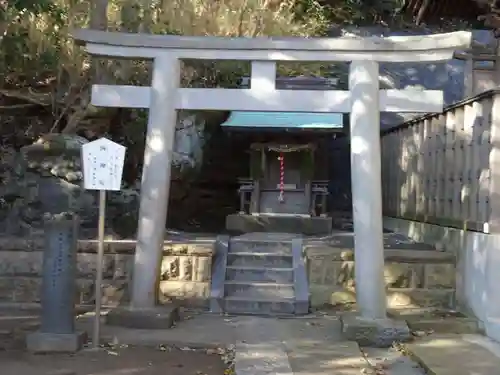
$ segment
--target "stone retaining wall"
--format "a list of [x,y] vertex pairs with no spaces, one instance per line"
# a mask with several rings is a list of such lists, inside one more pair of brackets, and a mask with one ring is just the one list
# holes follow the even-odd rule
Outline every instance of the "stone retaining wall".
[[[385,249],[385,256],[386,261],[385,270],[385,277],[387,292],[387,302],[389,307],[394,308],[419,307],[450,307],[454,302],[455,280],[455,262],[453,254],[429,250],[409,250]],[[348,304],[355,302],[354,257],[352,249],[345,249],[324,245],[306,245],[304,249],[307,261],[307,267],[312,306]]]
[[398,232],[420,242],[433,243],[448,253],[453,254],[457,259],[457,280],[456,285],[457,307],[468,315],[476,317],[484,328],[487,336],[500,342],[500,295],[497,290],[500,280],[500,235],[483,233],[391,217],[384,217],[384,227]]
[[[203,306],[207,305],[210,288],[212,258],[214,251],[214,240],[165,242],[158,293],[160,304],[174,299],[182,301],[185,305],[196,306]],[[43,237],[32,239],[0,238],[0,303],[40,303],[41,276],[43,263]],[[114,306],[128,303],[130,298],[130,284],[132,275],[135,241],[125,240],[106,244],[103,268],[103,305]],[[80,241],[78,249],[76,303],[83,305],[95,304],[94,290],[97,241]]]

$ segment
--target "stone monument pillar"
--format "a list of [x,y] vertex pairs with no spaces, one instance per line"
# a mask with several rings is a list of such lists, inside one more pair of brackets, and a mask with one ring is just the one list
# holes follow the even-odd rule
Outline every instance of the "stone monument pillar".
[[27,347],[29,351],[42,353],[51,352],[75,352],[81,348],[86,338],[86,333],[75,331],[75,296],[77,240],[78,226],[78,217],[69,213],[63,213],[54,215],[46,214],[44,220],[45,248],[44,248],[41,301],[42,302],[41,325],[40,330],[27,336]]

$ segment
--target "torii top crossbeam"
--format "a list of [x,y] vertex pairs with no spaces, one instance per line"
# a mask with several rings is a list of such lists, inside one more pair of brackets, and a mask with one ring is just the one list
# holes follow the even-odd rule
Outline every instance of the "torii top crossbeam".
[[[153,58],[158,55],[159,51],[167,49],[172,53],[178,51],[182,58],[230,60],[315,61],[346,61],[371,59],[377,61],[398,62],[411,61],[424,62],[448,60],[456,49],[468,48],[471,42],[471,33],[464,31],[424,36],[405,36],[360,38],[356,37],[326,38],[276,38],[260,37],[254,38],[204,37],[140,34],[109,32],[82,29],[74,31],[73,36],[78,43],[87,45],[88,52],[92,54],[130,58]],[[246,51],[245,55],[237,56],[234,51]]]
[[[393,37],[383,38],[377,37],[363,38],[353,37],[331,38],[241,38],[158,35],[120,33],[89,30],[78,30],[73,34],[78,43],[85,44],[88,52],[95,55],[124,58],[234,60],[251,61],[252,67],[250,89],[216,89],[176,88],[175,107],[179,109],[317,112],[349,113],[351,108],[349,92],[335,90],[313,91],[303,90],[299,93],[289,90],[277,90],[275,86],[276,61],[350,61],[431,62],[451,59],[455,50],[467,48],[471,41],[471,32],[458,32],[425,36]],[[442,92],[432,90],[407,92],[396,90],[380,90],[380,110],[392,112],[437,112],[442,110]],[[149,108],[151,100],[151,89],[147,87],[95,85],[93,89],[92,102],[96,106]],[[164,61],[154,65],[160,71]]]

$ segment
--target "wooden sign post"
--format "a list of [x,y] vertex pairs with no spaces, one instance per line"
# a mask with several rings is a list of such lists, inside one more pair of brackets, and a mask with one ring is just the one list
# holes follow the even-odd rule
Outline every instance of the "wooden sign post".
[[102,289],[102,272],[104,252],[105,213],[106,201],[106,190],[119,191],[121,187],[121,182],[126,148],[105,138],[101,138],[82,146],[82,155],[84,179],[84,188],[88,190],[99,190],[99,212],[98,235],[98,246],[96,270],[95,297],[95,313],[92,342],[94,350],[99,347],[101,305]]

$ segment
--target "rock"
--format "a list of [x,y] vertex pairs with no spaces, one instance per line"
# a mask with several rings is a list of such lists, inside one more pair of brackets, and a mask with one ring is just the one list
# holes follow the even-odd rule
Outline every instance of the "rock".
[[[74,212],[80,216],[81,232],[80,237],[94,236],[97,228],[98,213],[97,196],[96,191],[87,191],[82,188],[83,176],[81,162],[81,147],[89,141],[77,135],[61,134],[45,134],[32,144],[24,147],[19,151],[7,148],[0,149],[0,233],[23,236],[38,230],[43,226],[42,218],[44,213]],[[186,174],[191,178],[201,164],[203,153],[205,120],[197,115],[186,112],[180,114],[176,132],[176,143],[172,171],[172,180],[183,181]],[[140,198],[140,180],[118,192],[109,192],[107,196],[106,219],[106,227],[121,238],[134,238],[137,227]],[[171,191],[173,211],[180,208],[175,207],[176,200],[182,201],[186,195],[185,183],[173,184]],[[193,209],[185,210],[181,207],[180,211],[192,215]],[[184,215],[174,221],[185,223],[186,219]],[[143,150],[135,149],[134,152],[140,154],[141,161]],[[188,203],[197,209],[197,202]],[[133,165],[139,169],[141,165]]]
[[[168,222],[169,227],[187,231],[217,232],[224,227],[226,215],[237,211],[238,201],[236,181],[248,167],[247,152],[250,140],[247,136],[234,137],[222,131],[219,125],[225,120],[225,114],[197,114],[187,111],[180,111],[176,128],[176,141],[173,155]],[[80,237],[94,237],[96,233],[98,213],[96,192],[81,189],[82,175],[80,159],[81,146],[86,143],[86,139],[75,135],[59,134],[49,134],[41,137],[36,142],[17,151],[12,148],[4,147],[0,148],[0,234],[7,233],[11,235],[24,236],[41,229],[43,213],[69,211],[78,212],[82,226]],[[107,197],[106,230],[122,238],[134,238],[136,233],[140,199],[140,184],[143,155],[143,129],[139,127],[146,124],[134,124],[138,129],[123,135],[115,135],[120,142],[129,141],[124,174],[124,188],[119,192],[108,192]]]
[[[22,148],[20,152],[2,150],[0,169],[0,232],[18,235],[28,234],[32,231],[41,228],[44,212],[53,214],[70,211],[78,214],[83,228],[96,228],[98,212],[96,192],[84,190],[81,185],[83,178],[81,169],[80,152],[81,146],[88,141],[80,136],[57,134],[50,134],[41,138],[33,144]],[[114,218],[118,218],[121,223],[128,218],[136,223],[136,214],[138,210],[139,200],[137,191],[131,191],[127,190],[114,195],[110,195],[108,211],[108,227],[114,227]],[[135,226],[128,225],[126,236],[131,237],[135,231]]]
[[47,156],[52,155],[59,156],[63,155],[68,156],[75,156],[79,157],[81,148],[82,145],[88,143],[88,140],[82,137],[75,135],[53,133],[47,134],[41,137],[33,144],[29,146],[23,147],[22,152],[30,155],[31,159],[37,155],[43,159]]

